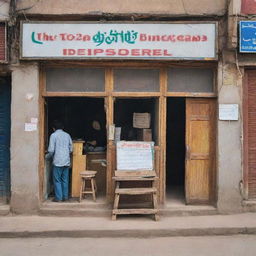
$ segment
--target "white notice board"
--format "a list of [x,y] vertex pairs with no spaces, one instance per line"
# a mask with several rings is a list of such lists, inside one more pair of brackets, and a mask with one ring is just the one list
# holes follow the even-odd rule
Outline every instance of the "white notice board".
[[219,120],[229,120],[234,121],[238,120],[239,115],[239,111],[238,104],[219,104]]
[[153,170],[154,164],[153,166],[154,158],[154,142],[150,142],[130,141],[121,141],[117,142],[117,170],[135,171],[138,170]]

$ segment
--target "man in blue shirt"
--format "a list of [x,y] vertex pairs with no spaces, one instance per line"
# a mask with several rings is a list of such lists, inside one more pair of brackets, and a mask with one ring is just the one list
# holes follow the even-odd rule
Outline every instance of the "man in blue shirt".
[[55,197],[53,200],[55,202],[67,201],[69,192],[68,190],[69,184],[69,173],[70,159],[70,155],[72,151],[72,140],[69,134],[63,131],[63,124],[59,121],[55,120],[53,123],[53,127],[54,133],[51,134],[49,144],[47,158],[53,157],[53,181],[54,185]]

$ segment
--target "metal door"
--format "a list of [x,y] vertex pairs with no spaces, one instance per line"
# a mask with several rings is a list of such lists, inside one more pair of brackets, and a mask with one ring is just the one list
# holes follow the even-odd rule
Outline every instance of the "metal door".
[[9,198],[10,192],[10,107],[11,95],[10,80],[7,78],[0,78],[0,201],[5,201]]

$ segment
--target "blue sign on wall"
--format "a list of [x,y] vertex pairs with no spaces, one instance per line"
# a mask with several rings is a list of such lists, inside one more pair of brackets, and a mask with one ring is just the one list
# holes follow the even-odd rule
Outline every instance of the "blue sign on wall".
[[239,51],[242,53],[252,53],[256,52],[256,21],[240,21],[240,44]]

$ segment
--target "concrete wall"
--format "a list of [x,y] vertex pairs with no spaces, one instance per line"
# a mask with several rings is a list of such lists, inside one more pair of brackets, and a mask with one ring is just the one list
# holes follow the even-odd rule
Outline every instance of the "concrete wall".
[[[217,130],[218,137],[217,150],[217,181],[218,187],[217,189],[218,193],[217,208],[221,213],[240,212],[242,209],[241,204],[242,200],[242,196],[240,192],[240,182],[242,179],[242,145],[241,141],[242,129],[242,116],[240,115],[238,121],[218,121]],[[239,104],[240,114],[242,110],[241,98],[242,79],[240,72],[234,64],[224,63],[220,62],[218,70],[218,89],[219,93],[218,100],[218,104]]]
[[38,102],[39,88],[39,73],[37,65],[27,64],[29,65],[21,65],[13,68],[12,79],[12,93],[11,116],[11,204],[11,210],[16,213],[27,214],[32,213],[37,211],[39,202],[39,176],[38,172],[39,164],[39,132],[37,131],[28,132],[24,131],[25,122],[26,123],[30,122],[31,117],[39,118],[39,106]]
[[237,30],[238,16],[240,15],[241,9],[241,0],[231,0],[228,9],[228,23],[227,21],[228,29],[227,46],[228,48],[236,50],[237,44],[237,35],[238,37]]
[[0,21],[4,21],[8,19],[9,17],[9,7],[10,3],[9,2],[11,1],[5,0],[0,0]]
[[56,15],[63,14],[79,14],[84,15],[89,14],[112,13],[122,14],[123,13],[139,13],[166,14],[171,16],[174,15],[222,15],[225,13],[227,0],[214,0],[216,1],[208,0],[154,0],[111,0],[113,1],[105,0],[96,0],[92,1],[88,0],[46,0],[42,1],[26,0],[17,1],[17,9],[25,9],[25,13],[34,14]]

